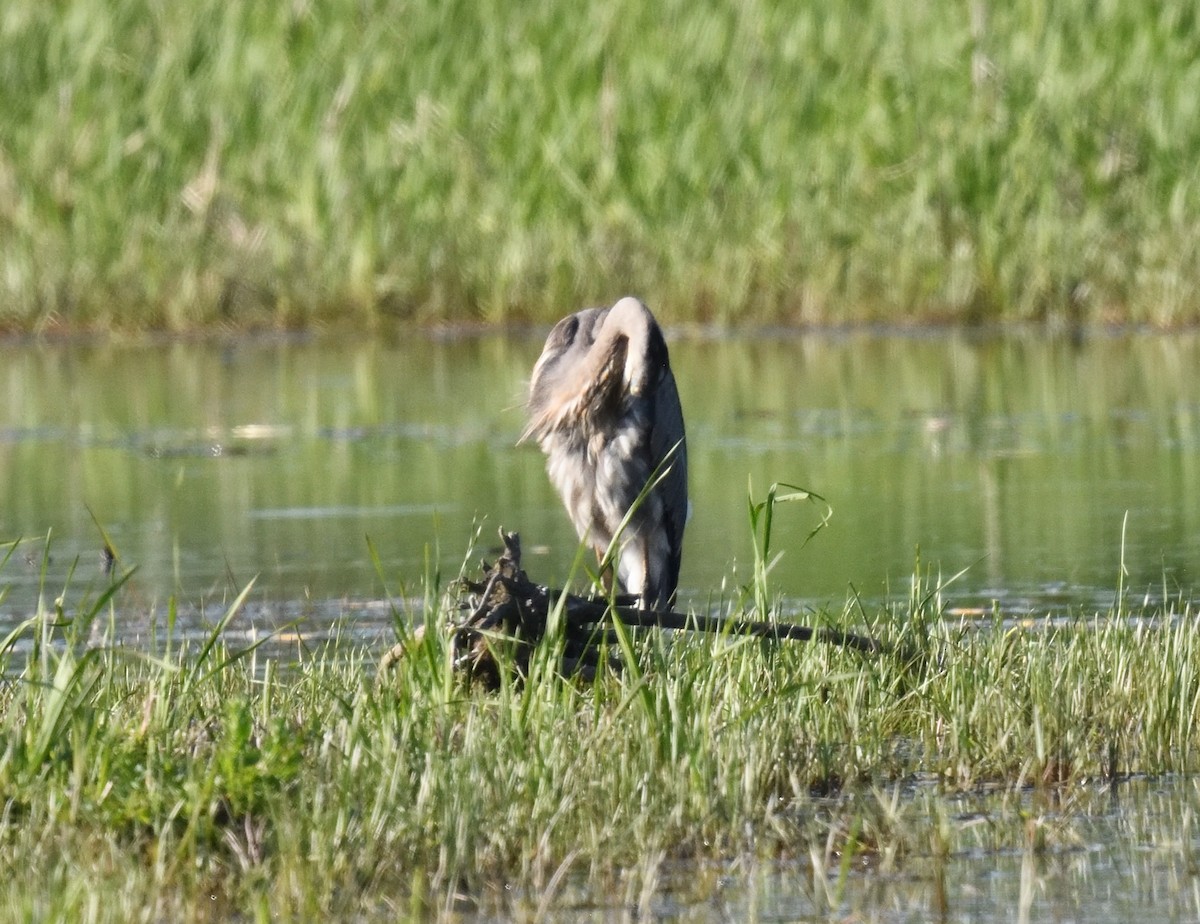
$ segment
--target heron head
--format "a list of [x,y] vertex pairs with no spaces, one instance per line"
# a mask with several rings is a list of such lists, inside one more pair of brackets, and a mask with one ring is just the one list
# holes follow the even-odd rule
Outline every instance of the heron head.
[[665,365],[665,345],[658,327],[648,309],[637,298],[625,297],[611,308],[583,310],[564,318],[551,330],[531,377],[529,402],[530,422],[522,438],[543,434],[560,427],[598,422],[616,411],[623,394],[642,395],[656,383],[655,370]]
[[597,322],[608,309],[587,309],[562,318],[550,331],[531,375],[528,405],[531,420],[521,440],[552,430],[566,419],[579,414],[589,382],[592,365],[587,361],[595,338]]

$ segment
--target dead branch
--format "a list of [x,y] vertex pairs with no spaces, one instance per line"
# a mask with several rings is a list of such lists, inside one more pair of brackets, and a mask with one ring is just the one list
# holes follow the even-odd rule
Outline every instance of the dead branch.
[[[494,564],[483,563],[483,580],[461,582],[469,598],[461,607],[470,615],[451,627],[453,668],[493,689],[499,687],[503,664],[511,664],[519,675],[526,675],[531,654],[546,634],[548,621],[559,606],[564,628],[563,670],[568,673],[595,671],[606,647],[614,642],[612,618],[629,627],[670,629],[755,637],[773,640],[811,641],[839,646],[870,655],[888,651],[877,639],[829,628],[814,628],[791,624],[655,611],[638,607],[634,598],[618,595],[615,603],[582,597],[534,583],[520,566],[521,552],[519,534],[500,531],[505,550]],[[404,646],[398,645],[386,654],[380,668],[384,670],[404,655]]]

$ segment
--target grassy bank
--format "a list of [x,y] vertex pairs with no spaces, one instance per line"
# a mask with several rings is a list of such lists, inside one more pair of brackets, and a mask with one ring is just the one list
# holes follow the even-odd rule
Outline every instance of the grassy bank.
[[1191,4],[1060,3],[786,4],[533,4],[304,2],[266,5],[14,0],[0,18],[0,327],[186,327],[539,318],[628,291],[641,292],[671,320],[826,322],[1031,319],[1181,323],[1200,318],[1200,116],[1200,34]]
[[[718,888],[699,871],[738,862],[793,861],[810,870],[814,906],[840,907],[830,883],[843,880],[852,861],[891,871],[973,850],[1040,850],[1071,837],[1070,797],[1032,814],[1020,795],[1032,785],[1069,795],[1087,781],[1196,770],[1200,743],[1200,624],[1187,609],[1136,618],[1124,611],[1064,624],[955,626],[938,619],[936,592],[915,580],[912,602],[892,612],[853,615],[855,622],[922,655],[914,664],[819,646],[707,637],[641,638],[625,671],[582,684],[555,676],[550,647],[535,661],[530,682],[489,695],[463,688],[448,671],[445,641],[432,632],[384,679],[373,675],[379,652],[321,652],[285,669],[223,644],[221,626],[238,618],[236,601],[205,644],[188,651],[171,642],[168,618],[156,657],[105,647],[103,626],[113,613],[105,596],[71,614],[50,606],[3,641],[5,680],[0,688],[0,854],[6,886],[0,913],[10,918],[155,920],[224,917],[236,910],[274,919],[483,910],[527,917],[554,906],[568,886],[574,902],[618,908],[645,904],[665,863],[687,861],[693,889]],[[975,789],[985,783],[1013,796],[1009,808],[986,826],[952,819],[931,794]],[[902,796],[918,780],[925,794]],[[849,614],[824,615],[845,625]]]

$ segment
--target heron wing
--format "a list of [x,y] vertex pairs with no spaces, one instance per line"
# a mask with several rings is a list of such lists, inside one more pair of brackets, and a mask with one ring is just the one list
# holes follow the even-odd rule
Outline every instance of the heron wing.
[[656,391],[653,422],[650,440],[652,463],[656,469],[666,463],[670,463],[670,469],[659,484],[657,489],[663,502],[664,522],[668,535],[670,550],[669,577],[672,594],[677,585],[681,562],[683,534],[688,515],[687,458],[684,423],[681,405],[673,374],[668,366]]

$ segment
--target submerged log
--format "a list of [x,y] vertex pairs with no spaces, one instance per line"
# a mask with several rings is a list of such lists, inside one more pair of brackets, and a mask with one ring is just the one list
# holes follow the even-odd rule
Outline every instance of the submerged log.
[[[467,598],[462,608],[468,616],[450,627],[454,669],[492,689],[499,687],[506,664],[523,676],[527,673],[530,656],[546,634],[551,614],[560,606],[564,632],[563,672],[589,674],[596,669],[605,650],[615,642],[612,619],[630,627],[686,630],[779,640],[810,641],[840,646],[870,655],[888,650],[876,639],[828,628],[641,609],[634,597],[618,595],[613,603],[606,599],[588,599],[532,582],[521,566],[521,547],[518,533],[500,531],[505,550],[494,564],[483,563],[482,581],[463,580]],[[404,655],[404,645],[397,645],[383,657],[382,671]]]

